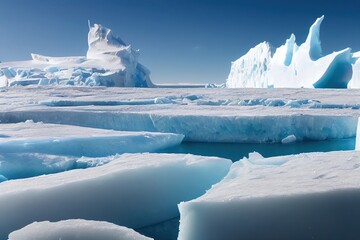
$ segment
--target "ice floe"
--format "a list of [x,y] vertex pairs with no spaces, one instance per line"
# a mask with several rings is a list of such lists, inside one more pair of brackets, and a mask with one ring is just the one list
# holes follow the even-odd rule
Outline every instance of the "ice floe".
[[221,158],[171,154],[124,154],[104,165],[94,168],[80,169],[54,174],[25,179],[8,181],[0,183],[0,223],[1,229],[0,238],[4,239],[10,232],[21,228],[35,221],[57,221],[69,219],[82,219],[106,221],[116,224],[136,229],[171,219],[179,215],[177,205],[180,201],[187,201],[200,196],[214,184],[221,180],[227,173],[231,165],[231,161]]

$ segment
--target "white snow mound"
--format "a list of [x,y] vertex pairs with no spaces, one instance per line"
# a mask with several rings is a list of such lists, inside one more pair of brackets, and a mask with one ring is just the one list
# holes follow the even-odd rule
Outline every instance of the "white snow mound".
[[83,240],[131,240],[151,240],[151,239],[140,234],[131,229],[102,221],[93,221],[78,219],[71,219],[73,220],[68,220],[56,222],[42,221],[44,222],[35,222],[19,230],[12,232],[9,236],[8,240],[53,240],[57,239],[68,240],[76,240],[74,239]]

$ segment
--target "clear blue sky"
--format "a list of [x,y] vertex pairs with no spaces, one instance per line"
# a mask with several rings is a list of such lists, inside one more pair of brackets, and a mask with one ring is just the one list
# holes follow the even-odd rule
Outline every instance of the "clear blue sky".
[[140,50],[140,61],[151,70],[152,80],[157,83],[191,82],[196,83],[220,83],[225,81],[229,72],[231,62],[247,52],[250,48],[263,41],[269,41],[273,46],[279,47],[292,32],[296,35],[298,44],[305,40],[308,29],[316,18],[324,14],[325,19],[322,25],[321,36],[324,54],[350,47],[355,51],[360,51],[360,1],[352,0],[310,1],[272,0],[206,0],[63,0],[0,0],[0,61],[25,60],[30,58],[30,52],[53,56],[85,55],[87,48],[87,19],[110,28],[127,43]]

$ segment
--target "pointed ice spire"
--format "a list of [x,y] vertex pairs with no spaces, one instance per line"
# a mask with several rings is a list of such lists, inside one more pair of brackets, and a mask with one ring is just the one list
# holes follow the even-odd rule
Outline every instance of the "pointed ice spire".
[[315,21],[315,23],[310,27],[308,36],[304,44],[309,50],[309,54],[311,59],[314,61],[320,58],[322,55],[321,43],[320,38],[320,27],[322,22],[324,18],[324,15],[323,15]]
[[296,39],[294,34],[291,34],[290,38],[286,40],[285,47],[286,45],[286,53],[284,61],[284,65],[289,66],[291,64],[294,52],[295,48],[294,50],[295,41]]

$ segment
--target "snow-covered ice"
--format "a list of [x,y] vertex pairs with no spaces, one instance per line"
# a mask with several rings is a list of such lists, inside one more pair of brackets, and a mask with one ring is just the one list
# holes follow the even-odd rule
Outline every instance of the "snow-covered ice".
[[201,197],[188,202],[180,203],[179,208],[181,214],[179,240],[220,239],[356,239],[360,232],[360,224],[358,220],[360,216],[360,208],[358,204],[360,197],[360,152],[356,151],[346,152],[313,153],[267,158],[263,158],[258,154],[251,154],[249,159],[245,159],[233,164],[229,173],[221,182],[215,185]]
[[12,232],[9,236],[8,240],[55,240],[59,239],[64,240],[76,239],[81,240],[120,240],[150,240],[152,239],[139,234],[131,229],[113,224],[108,222],[100,221],[93,221],[78,219],[73,219],[56,222],[48,222],[50,221],[36,222],[30,224],[19,230]]
[[132,49],[130,45],[125,44],[124,41],[114,35],[111,30],[98,24],[94,24],[92,28],[89,24],[88,43],[88,49],[86,57],[81,56],[65,57],[52,57],[36,54],[32,54],[32,60],[27,61],[7,62],[0,63],[0,86],[30,85],[34,84],[43,85],[83,85],[96,86],[100,85],[112,87],[152,87],[153,85],[149,77],[150,71],[144,66],[138,62],[139,51]]
[[[294,135],[298,141],[309,140],[319,140],[355,137],[358,118],[360,114],[360,91],[355,89],[347,90],[287,89],[175,89],[132,88],[42,87],[29,86],[20,88],[10,88],[0,94],[0,119],[2,123],[22,122],[31,119],[48,123],[74,125],[126,131],[146,131],[184,134],[186,141],[215,142],[278,142],[290,135]],[[167,103],[155,104],[155,98],[171,100]]]
[[35,221],[57,221],[69,219],[82,219],[106,221],[135,229],[165,221],[178,216],[177,204],[182,201],[187,201],[200,196],[214,184],[220,181],[227,173],[231,165],[231,161],[226,159],[188,155],[166,154],[124,154],[104,165],[94,168],[80,169],[54,174],[25,179],[13,180],[0,183],[0,239],[4,239],[10,232],[21,228]]
[[226,86],[231,88],[268,87],[284,88],[288,87],[295,88],[346,88],[352,76],[352,66],[351,64],[353,60],[350,48],[323,56],[322,53],[320,37],[320,26],[324,17],[322,16],[316,20],[309,30],[308,36],[305,42],[299,46],[296,43],[294,34],[292,34],[285,44],[273,51],[269,43],[265,42],[259,44],[237,60],[232,63],[231,69],[228,78],[226,82]]
[[121,153],[151,152],[180,144],[185,136],[171,133],[129,132],[125,132],[81,127],[65,125],[45,124],[41,122],[35,123],[32,121],[26,121],[26,122],[14,124],[2,124],[0,131],[0,155],[3,153],[40,153],[60,155],[83,156],[90,156],[94,157],[105,156]]

